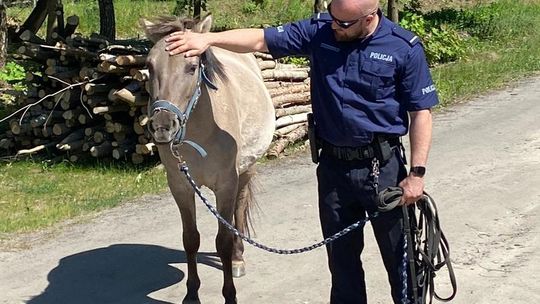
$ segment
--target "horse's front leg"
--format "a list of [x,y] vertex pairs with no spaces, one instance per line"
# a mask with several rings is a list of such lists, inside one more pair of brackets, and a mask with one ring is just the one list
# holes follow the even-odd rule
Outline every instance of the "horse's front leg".
[[182,303],[185,304],[200,304],[198,293],[200,286],[200,281],[197,270],[197,255],[200,245],[200,235],[197,228],[196,221],[196,214],[194,194],[193,189],[178,187],[178,183],[175,185],[170,185],[171,191],[180,211],[182,220],[183,232],[182,236],[184,248],[186,255],[188,267],[187,288],[187,293]]
[[[233,280],[232,271],[232,259],[234,235],[227,227],[220,223],[216,240],[216,248],[222,262],[224,281],[222,292],[225,299],[225,304],[236,304],[236,291]],[[219,189],[215,192],[218,211],[222,217],[230,223],[232,223],[235,208],[238,185],[238,178],[236,175],[236,178],[232,177],[222,184]]]

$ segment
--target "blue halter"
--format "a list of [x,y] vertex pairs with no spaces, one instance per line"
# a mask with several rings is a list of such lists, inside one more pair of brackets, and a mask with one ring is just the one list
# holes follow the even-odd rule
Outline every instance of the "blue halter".
[[199,144],[189,140],[185,140],[187,122],[198,101],[201,94],[201,82],[204,82],[210,88],[217,91],[217,87],[210,81],[205,72],[205,67],[202,61],[199,65],[199,73],[195,91],[188,103],[185,111],[183,112],[175,105],[166,100],[157,100],[153,102],[150,108],[150,112],[152,116],[158,111],[165,110],[174,113],[179,121],[179,129],[176,133],[172,144],[181,144],[186,143],[193,147],[203,158],[206,157],[207,153]]

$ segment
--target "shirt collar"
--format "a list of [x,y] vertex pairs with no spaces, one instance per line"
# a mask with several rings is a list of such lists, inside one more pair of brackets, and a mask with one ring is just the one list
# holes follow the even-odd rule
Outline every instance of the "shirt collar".
[[377,14],[379,18],[379,22],[375,31],[369,36],[363,40],[370,39],[381,37],[391,33],[392,23],[389,19],[385,17],[381,9],[379,8],[377,12]]

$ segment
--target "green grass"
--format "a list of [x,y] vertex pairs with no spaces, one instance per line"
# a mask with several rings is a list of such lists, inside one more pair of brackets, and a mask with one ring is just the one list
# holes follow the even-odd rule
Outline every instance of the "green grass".
[[87,166],[76,166],[69,163],[64,163],[49,165],[43,162],[22,161],[18,162],[0,164],[0,229],[0,233],[29,231],[44,227],[71,218],[108,208],[116,206],[120,203],[144,194],[161,192],[166,189],[165,171],[157,169],[126,168],[124,164],[113,165],[109,164],[94,164]]
[[458,62],[439,66],[432,69],[432,74],[437,85],[442,107],[447,106],[457,101],[463,100],[512,83],[516,80],[540,72],[540,1],[527,1],[523,3],[507,0],[500,0],[492,8],[499,13],[499,17],[494,21],[497,34],[491,40],[478,40],[472,39],[468,40],[469,48],[466,58]]

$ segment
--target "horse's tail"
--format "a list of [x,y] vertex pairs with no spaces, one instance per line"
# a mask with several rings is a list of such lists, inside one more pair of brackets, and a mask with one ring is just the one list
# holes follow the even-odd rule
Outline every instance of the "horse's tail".
[[249,180],[242,189],[239,189],[237,200],[237,212],[235,216],[235,220],[237,228],[242,230],[246,236],[250,236],[253,231],[254,233],[253,222],[253,211],[258,209],[258,205],[255,199],[254,195],[254,191],[256,187],[254,180],[254,169],[253,172],[246,172],[247,177]]

